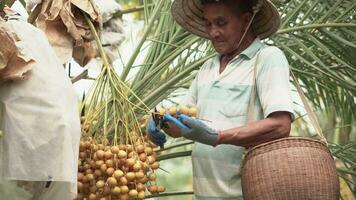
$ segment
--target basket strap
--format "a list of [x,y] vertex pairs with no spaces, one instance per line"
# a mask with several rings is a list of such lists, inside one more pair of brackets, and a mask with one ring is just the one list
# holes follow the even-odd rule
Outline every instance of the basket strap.
[[[253,70],[253,77],[252,82],[253,80],[253,85],[250,98],[249,101],[247,117],[247,122],[249,122],[253,121],[254,117],[254,112],[255,104],[254,104],[257,93],[257,82],[256,77],[257,71],[257,67],[259,63],[260,59],[259,59],[262,49],[257,53],[256,59]],[[247,153],[249,149],[250,148],[245,148],[242,156],[242,160],[244,160],[245,156]],[[243,166],[243,164],[240,165],[240,170],[238,175],[241,175]]]
[[248,112],[247,117],[247,122],[249,122],[253,121],[254,117],[254,111],[255,105],[254,103],[256,98],[257,92],[257,82],[256,77],[257,71],[257,67],[260,60],[260,55],[262,50],[262,48],[258,54],[257,53],[256,60],[254,65],[253,74],[253,85],[250,99],[249,100]]
[[322,130],[319,123],[317,118],[310,105],[306,98],[304,93],[302,90],[300,85],[293,72],[290,69],[291,74],[299,95],[303,103],[304,107],[306,110],[308,116],[314,129],[319,136],[322,142],[324,142],[325,144],[329,144],[328,143],[322,132]]
[[[306,110],[308,116],[314,129],[319,136],[321,141],[328,145],[328,143],[322,132],[322,130],[316,116],[306,98],[297,80],[292,71],[290,71],[292,77],[300,97]],[[263,49],[261,49],[257,56],[254,67],[253,78],[254,83],[252,89],[251,96],[249,100],[249,103],[247,117],[247,122],[249,122],[253,121],[254,112],[255,104],[254,104],[257,93],[257,81],[256,77],[257,72],[257,68],[260,61],[260,54],[262,50]]]

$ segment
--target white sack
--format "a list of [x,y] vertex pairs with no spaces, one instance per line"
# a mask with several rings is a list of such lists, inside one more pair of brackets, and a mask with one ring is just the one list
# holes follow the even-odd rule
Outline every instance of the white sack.
[[9,81],[0,85],[0,129],[4,132],[2,138],[0,138],[0,179],[13,180],[36,181],[59,181],[72,183],[71,192],[75,195],[77,190],[76,186],[77,180],[77,168],[80,134],[80,126],[78,106],[78,99],[73,88],[70,80],[67,76],[65,71],[43,32],[28,23],[14,20],[6,22],[13,30],[26,48],[31,51],[34,61],[33,68],[27,75],[25,80],[19,81]]

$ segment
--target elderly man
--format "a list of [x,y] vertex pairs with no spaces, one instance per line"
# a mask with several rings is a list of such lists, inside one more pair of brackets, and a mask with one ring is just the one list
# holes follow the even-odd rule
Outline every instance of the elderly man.
[[[244,147],[251,147],[272,140],[288,136],[293,118],[293,111],[289,81],[289,66],[285,56],[281,50],[276,47],[264,45],[260,40],[270,36],[277,31],[280,23],[280,17],[274,5],[268,0],[251,1],[241,0],[175,0],[172,6],[172,13],[174,18],[183,28],[192,33],[210,40],[217,53],[217,55],[203,64],[192,84],[186,96],[183,100],[184,104],[194,104],[199,109],[197,120],[181,114],[177,119],[165,113],[163,120],[169,126],[164,130],[168,135],[175,136],[179,135],[196,142],[192,153],[193,175],[195,199],[200,200],[230,200],[242,199],[242,194],[240,182],[240,168]],[[165,140],[164,134],[157,129],[151,119],[148,126],[148,135],[155,144],[161,145]],[[210,121],[209,125],[202,123],[199,119]]]

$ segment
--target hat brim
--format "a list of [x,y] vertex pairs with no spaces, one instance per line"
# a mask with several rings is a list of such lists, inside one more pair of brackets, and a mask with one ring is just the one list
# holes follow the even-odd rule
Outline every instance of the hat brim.
[[[201,0],[174,0],[172,5],[171,10],[172,15],[176,22],[186,30],[194,34],[204,38],[209,38],[209,37],[205,30],[205,25],[203,17],[203,12],[202,7]],[[260,10],[256,15],[251,25],[252,29],[256,36],[262,39],[269,37],[275,33],[278,29],[280,25],[280,16],[276,7],[268,0],[262,0],[262,4]]]

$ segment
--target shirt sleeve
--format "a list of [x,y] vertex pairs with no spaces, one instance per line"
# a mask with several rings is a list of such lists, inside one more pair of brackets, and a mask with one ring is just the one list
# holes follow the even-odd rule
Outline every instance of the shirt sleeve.
[[270,114],[274,112],[281,111],[289,112],[293,121],[294,119],[293,102],[291,93],[292,93],[289,80],[289,65],[285,55],[281,50],[276,47],[268,47],[264,50],[263,50],[260,56],[260,62],[259,69],[257,71],[257,90],[259,98],[263,111],[264,118],[267,118]]

